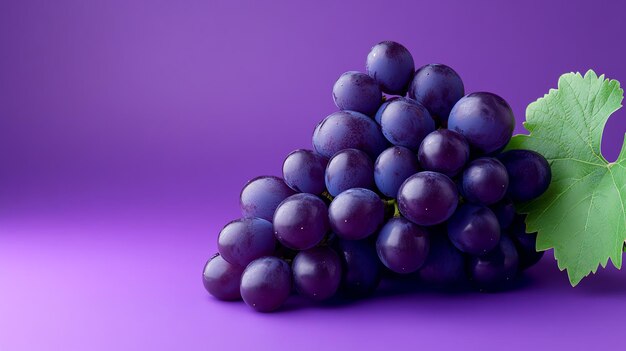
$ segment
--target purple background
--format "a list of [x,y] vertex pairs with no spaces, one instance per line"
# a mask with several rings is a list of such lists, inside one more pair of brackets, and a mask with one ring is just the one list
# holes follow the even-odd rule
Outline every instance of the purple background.
[[[389,38],[407,45],[418,65],[439,61],[453,66],[464,79],[467,91],[487,90],[498,93],[510,102],[518,119],[518,133],[526,105],[554,87],[561,73],[591,69],[626,82],[626,68],[623,43],[625,6],[621,2],[541,1],[518,4],[500,2],[408,1],[386,6],[384,2],[311,1],[307,4],[224,1],[61,1],[0,1],[0,350],[220,349],[413,349],[420,347],[479,349],[594,348],[621,347],[626,298],[625,273],[609,268],[572,289],[549,255],[527,274],[520,290],[498,294],[400,294],[382,290],[376,297],[345,306],[314,306],[292,299],[283,312],[267,315],[254,313],[242,303],[220,303],[205,294],[199,279],[203,263],[215,249],[216,235],[224,223],[238,216],[238,192],[248,179],[261,174],[279,174],[284,155],[296,148],[309,147],[312,130],[318,121],[334,110],[330,87],[344,70],[363,70],[365,57],[372,44]],[[623,110],[609,121],[602,146],[609,160],[616,158],[626,126]]]

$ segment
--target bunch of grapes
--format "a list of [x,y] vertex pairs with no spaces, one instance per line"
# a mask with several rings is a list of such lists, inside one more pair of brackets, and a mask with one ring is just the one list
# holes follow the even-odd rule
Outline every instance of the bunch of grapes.
[[551,177],[550,167],[544,157],[532,151],[514,150],[501,153],[511,138],[515,123],[511,108],[503,98],[488,92],[465,93],[462,80],[452,68],[441,64],[429,64],[415,70],[412,56],[405,47],[395,42],[386,41],[375,45],[367,56],[365,73],[350,71],[341,75],[333,87],[332,96],[339,111],[329,115],[318,124],[313,133],[313,150],[300,149],[288,154],[283,165],[283,178],[268,176],[258,177],[247,183],[239,196],[243,217],[227,224],[219,233],[218,252],[206,264],[203,274],[204,284],[209,293],[222,300],[242,299],[253,309],[264,312],[278,309],[294,291],[313,300],[322,301],[339,294],[357,297],[373,293],[383,276],[409,275],[425,285],[448,288],[474,286],[481,290],[496,290],[507,286],[517,273],[536,263],[543,254],[535,251],[536,235],[526,233],[523,215],[517,214],[513,203],[528,201],[541,195],[548,187]]

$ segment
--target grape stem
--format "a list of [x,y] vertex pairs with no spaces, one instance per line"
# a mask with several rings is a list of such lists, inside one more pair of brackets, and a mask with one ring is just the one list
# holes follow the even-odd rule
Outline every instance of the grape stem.
[[393,217],[398,217],[401,215],[400,214],[397,202],[395,199],[391,199],[387,200],[383,200],[385,205],[389,210],[390,213],[391,211],[392,207],[393,209]]
[[332,202],[333,201],[333,197],[328,191],[324,191],[321,195],[323,198],[327,199],[327,200]]

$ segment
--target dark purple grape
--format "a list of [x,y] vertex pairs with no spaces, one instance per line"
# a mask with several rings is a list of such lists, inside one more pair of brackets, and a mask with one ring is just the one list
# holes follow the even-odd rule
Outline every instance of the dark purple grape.
[[325,183],[329,193],[333,196],[335,196],[344,191],[353,188],[373,188],[374,184],[374,164],[368,155],[363,151],[356,149],[345,149],[335,154],[328,163],[325,173]]
[[484,92],[478,92],[467,95],[459,100],[454,106],[450,114],[448,121],[448,128],[456,131],[462,134],[467,140],[471,147],[480,153],[489,154],[501,149],[508,143],[511,138],[515,124],[514,115],[508,103],[501,97],[492,93]]
[[271,221],[275,210],[279,203],[295,193],[292,189],[288,187],[282,179],[274,176],[261,176],[251,180],[245,185],[240,194],[240,201],[243,217],[250,218],[257,217]]
[[475,285],[482,290],[495,290],[506,287],[511,281],[517,273],[518,269],[519,257],[515,247],[510,238],[506,236],[502,236],[498,246],[487,255],[472,257],[469,262],[468,267],[470,278]]
[[388,144],[382,133],[378,124],[369,117],[361,113],[350,111],[338,111],[328,116],[316,126],[313,136],[313,145],[316,152],[325,157],[329,158],[339,151],[344,149],[353,148],[366,152],[373,160],[386,148]]
[[415,70],[413,58],[409,51],[399,43],[391,41],[384,41],[375,45],[368,54],[366,62],[366,72],[379,83],[383,92],[395,95],[405,95],[408,86],[411,80]]
[[408,92],[409,97],[420,103],[426,107],[435,120],[441,125],[445,127],[447,124],[448,116],[454,105],[464,94],[464,86],[462,81],[458,74],[451,68],[445,65],[439,64],[430,64],[422,67],[417,70],[410,85]]
[[366,240],[338,240],[338,249],[344,265],[342,281],[342,290],[346,292],[349,296],[360,297],[372,293],[376,288],[380,281],[380,262],[373,244]]
[[241,278],[244,268],[231,264],[222,258],[219,254],[215,254],[212,258],[207,261],[203,270],[203,284],[205,288],[210,294],[219,299],[228,301],[241,299],[240,290],[239,290]]
[[337,291],[341,281],[342,268],[340,259],[336,252],[328,246],[317,247],[304,251],[299,252],[294,259],[292,268],[295,287],[300,294],[311,299],[319,301],[327,299],[333,296]]
[[320,155],[313,151],[304,149],[300,149],[294,151],[287,156],[283,164],[283,175],[285,183],[295,191],[320,195],[325,191],[324,175],[328,159]]
[[429,250],[429,241],[428,232],[423,228],[401,217],[396,217],[390,219],[382,228],[378,235],[376,245],[378,257],[385,266],[396,273],[406,274],[414,272],[419,269],[426,260]]
[[528,201],[536,198],[543,194],[547,189],[551,181],[551,171],[550,166],[545,158],[541,155],[533,151],[527,150],[510,150],[498,156],[499,160],[503,163],[507,170],[509,177],[508,195],[515,201]]
[[492,250],[497,246],[501,236],[499,224],[496,216],[489,208],[482,206],[469,204],[465,204],[459,208],[449,220],[447,226],[448,236],[456,248],[463,252],[473,255],[482,255]]
[[308,249],[316,245],[323,239],[329,228],[328,217],[328,210],[326,204],[318,197],[311,194],[303,193],[293,195],[282,202],[278,207],[274,215],[274,234],[281,244],[291,249],[302,250]]
[[416,153],[422,141],[427,135],[435,130],[435,123],[426,108],[419,104],[405,99],[395,99],[388,104],[381,114],[380,119],[380,124],[383,134],[388,141],[394,145],[407,147]]
[[509,183],[509,178],[506,169],[502,163],[494,158],[488,158],[484,157],[473,160],[462,173],[462,194],[467,201],[478,204],[487,205],[493,204],[501,200],[506,193]]
[[516,215],[510,227],[508,228],[507,232],[516,246],[519,256],[519,266],[520,270],[524,270],[536,264],[544,256],[544,251],[536,251],[536,245],[537,233],[527,233],[525,222],[526,215]]
[[279,308],[287,299],[291,293],[292,285],[292,273],[289,264],[283,260],[276,257],[264,257],[251,262],[245,269],[241,278],[240,293],[245,303],[257,311],[262,312],[270,312]]
[[458,203],[458,194],[456,186],[449,177],[435,172],[425,171],[413,175],[406,180],[399,189],[397,198],[399,211],[405,217],[414,223],[425,226],[435,225],[446,221],[454,212]]
[[362,188],[354,188],[343,192],[334,198],[329,208],[329,216],[331,229],[342,239],[353,240],[359,240],[373,234],[383,222],[384,218],[384,204],[377,194],[370,190]]
[[489,207],[493,211],[497,218],[501,229],[505,229],[510,226],[515,216],[515,208],[513,203],[511,199],[507,197],[493,205]]
[[218,249],[222,258],[230,263],[241,267],[245,267],[252,261],[261,257],[271,255],[274,251],[276,247],[276,240],[274,236],[272,223],[266,220],[259,218],[243,218],[228,223],[220,232],[218,238]]
[[419,171],[419,165],[416,157],[410,149],[398,146],[393,146],[382,152],[377,159],[374,165],[374,179],[377,187],[381,193],[390,198],[396,198],[401,184],[410,176]]
[[337,107],[342,110],[347,110],[359,112],[368,115],[374,115],[382,102],[382,94],[379,85],[373,78],[366,74],[354,71],[350,71],[343,73],[333,86],[333,99]]
[[469,145],[462,135],[454,131],[446,129],[439,129],[427,135],[424,139],[419,148],[418,155],[419,162],[422,168],[426,170],[442,173],[450,177],[456,176],[463,168],[469,159],[470,154]]
[[434,287],[441,288],[451,287],[462,284],[466,280],[465,269],[465,260],[463,254],[452,245],[444,233],[437,233],[430,236],[430,246],[429,253],[426,260],[418,272],[418,276],[422,282]]

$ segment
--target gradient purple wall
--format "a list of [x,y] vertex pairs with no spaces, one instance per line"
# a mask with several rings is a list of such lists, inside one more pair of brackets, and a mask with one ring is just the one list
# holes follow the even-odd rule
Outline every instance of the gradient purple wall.
[[[314,124],[334,110],[330,87],[344,70],[364,70],[365,56],[372,45],[387,38],[403,43],[413,54],[417,65],[442,61],[459,71],[468,91],[491,90],[508,100],[517,116],[519,133],[526,105],[554,87],[561,73],[591,69],[626,83],[624,4],[620,2],[576,1],[484,2],[444,1],[361,2],[313,1],[297,5],[293,2],[191,1],[1,1],[0,9],[0,350],[63,348],[68,349],[131,349],[136,347],[182,349],[281,345],[311,341],[313,345],[388,346],[459,345],[450,337],[457,337],[471,348],[490,338],[509,348],[531,346],[540,338],[545,345],[588,342],[587,346],[619,345],[609,326],[583,339],[583,327],[618,321],[626,310],[624,274],[611,270],[571,290],[550,257],[529,274],[531,283],[519,293],[462,297],[396,296],[337,309],[311,307],[273,316],[260,316],[248,312],[242,304],[220,304],[205,296],[199,281],[199,269],[215,246],[215,236],[223,224],[238,215],[238,192],[248,179],[261,174],[279,174],[284,155],[296,148],[309,147]],[[609,160],[616,158],[626,127],[623,110],[609,121],[602,147]],[[568,338],[555,339],[551,332],[561,322]],[[334,334],[337,339],[320,340],[309,331]]]

